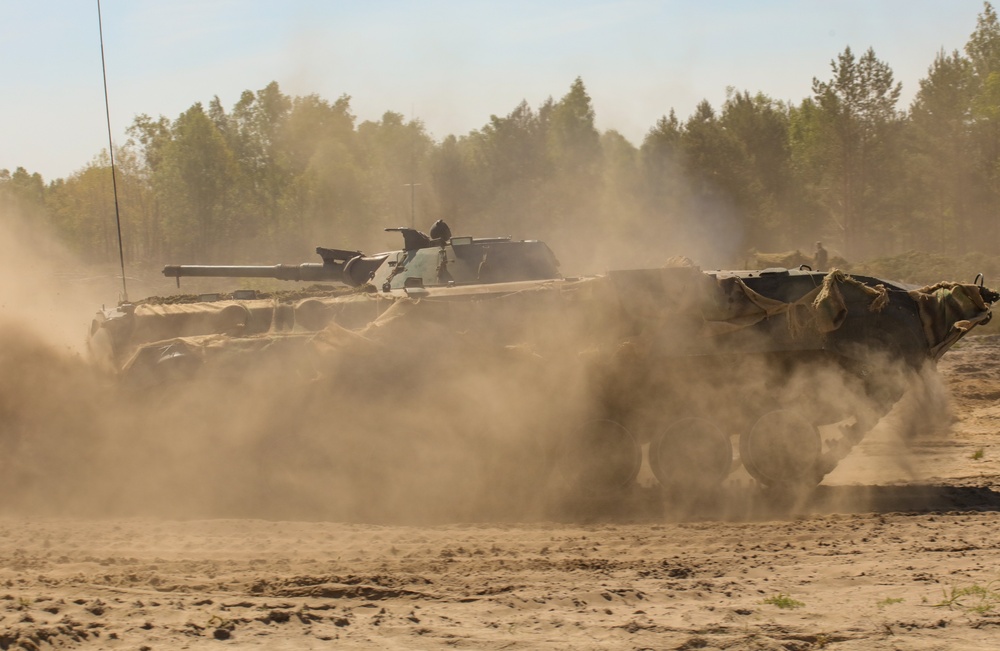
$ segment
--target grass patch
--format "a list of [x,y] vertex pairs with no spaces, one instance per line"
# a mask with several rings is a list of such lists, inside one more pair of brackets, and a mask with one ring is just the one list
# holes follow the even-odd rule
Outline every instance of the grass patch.
[[942,600],[933,606],[944,608],[957,609],[982,615],[992,612],[1000,603],[1000,594],[995,590],[993,581],[985,586],[975,584],[965,587],[958,587],[952,586],[944,590]]
[[984,448],[978,448],[975,452],[970,455],[970,459],[975,460],[979,460],[983,459],[984,455]]
[[794,609],[804,607],[805,603],[794,599],[787,595],[780,593],[778,595],[772,596],[763,600],[763,603],[776,606],[781,609]]
[[879,608],[883,608],[887,606],[901,603],[905,602],[903,598],[893,598],[889,597],[891,598],[886,598],[880,601],[876,604]]

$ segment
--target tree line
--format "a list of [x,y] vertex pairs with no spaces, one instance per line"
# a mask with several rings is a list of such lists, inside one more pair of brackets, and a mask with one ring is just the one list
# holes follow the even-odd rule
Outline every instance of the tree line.
[[[737,261],[751,249],[775,251],[806,247],[818,239],[851,261],[914,249],[938,253],[997,252],[1000,243],[1000,21],[992,4],[986,3],[963,50],[936,54],[909,107],[900,107],[901,86],[871,48],[859,54],[848,47],[833,59],[827,77],[813,79],[812,95],[795,104],[731,88],[720,108],[704,101],[682,122],[672,109],[652,126],[637,146],[615,131],[595,128],[595,111],[582,78],[574,80],[565,95],[533,107],[524,102],[468,134],[433,139],[420,121],[387,111],[378,121],[357,121],[346,95],[332,102],[315,95],[288,97],[274,81],[258,91],[246,91],[229,111],[217,99],[195,104],[174,119],[137,115],[115,152],[124,252],[127,263],[284,261],[304,259],[317,244],[342,248],[379,247],[381,228],[448,220],[456,234],[499,235],[544,239],[582,268],[598,242],[624,259],[641,250],[646,257],[711,252],[720,263]],[[118,248],[109,159],[106,151],[70,177],[47,182],[22,168],[0,171],[0,205],[49,225],[72,250],[91,262],[117,261]]]

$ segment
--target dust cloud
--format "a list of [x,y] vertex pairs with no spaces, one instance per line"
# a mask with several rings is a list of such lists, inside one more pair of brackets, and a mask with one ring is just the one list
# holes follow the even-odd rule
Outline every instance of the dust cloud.
[[10,208],[0,204],[0,308],[0,314],[6,323],[21,323],[48,342],[70,351],[82,352],[85,348],[87,330],[80,327],[80,320],[89,318],[108,296],[115,296],[120,283],[111,270],[93,267],[86,270],[41,225],[24,220]]
[[537,515],[543,480],[537,443],[554,419],[573,420],[567,411],[577,390],[572,374],[558,378],[541,366],[535,353],[464,337],[431,318],[424,324],[398,323],[390,313],[367,338],[333,327],[315,338],[291,337],[245,357],[236,355],[196,376],[143,384],[110,375],[80,352],[98,300],[72,289],[70,278],[85,278],[73,261],[38,232],[6,218],[2,240],[6,282],[0,291],[4,308],[0,324],[0,453],[6,467],[0,478],[0,511],[7,513],[96,515],[249,516],[415,521]]
[[[87,359],[72,342],[82,340],[98,302],[64,283],[75,265],[61,252],[57,273],[42,273],[26,284],[23,269],[50,269],[55,249],[36,233],[6,225],[4,248],[3,312],[0,327],[0,453],[7,467],[0,477],[0,513],[99,516],[254,517],[414,523],[653,514],[658,517],[747,517],[749,474],[735,472],[721,488],[703,484],[703,478],[726,474],[741,454],[739,436],[769,413],[787,419],[807,405],[814,416],[848,428],[862,418],[878,420],[887,410],[854,375],[823,359],[750,355],[672,358],[659,348],[682,334],[666,332],[633,340],[605,284],[585,282],[561,294],[528,291],[494,301],[398,302],[359,332],[332,325],[317,333],[294,333],[249,349],[225,348],[195,374],[156,378],[115,377]],[[649,450],[661,432],[676,425],[680,441],[707,441],[704,468],[698,450],[676,450],[685,463],[665,493],[614,436],[632,437]],[[643,489],[622,490],[638,472]],[[695,426],[709,433],[695,436],[683,428]]]

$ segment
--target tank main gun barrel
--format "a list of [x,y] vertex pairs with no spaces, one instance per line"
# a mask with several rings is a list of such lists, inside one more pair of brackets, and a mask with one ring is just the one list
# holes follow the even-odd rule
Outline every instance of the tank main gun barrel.
[[254,266],[196,265],[169,265],[164,267],[163,275],[169,277],[218,277],[241,278],[271,278],[283,280],[306,281],[331,281],[342,282],[342,266],[327,265],[319,263],[304,263],[299,265],[285,265],[281,264],[268,266],[264,265]]
[[282,280],[342,283],[351,286],[360,286],[367,282],[375,271],[388,257],[388,253],[367,256],[359,251],[350,251],[317,247],[316,251],[323,259],[323,263],[304,263],[296,265],[169,265],[164,267],[163,276],[176,278],[179,287],[181,277],[270,278]]

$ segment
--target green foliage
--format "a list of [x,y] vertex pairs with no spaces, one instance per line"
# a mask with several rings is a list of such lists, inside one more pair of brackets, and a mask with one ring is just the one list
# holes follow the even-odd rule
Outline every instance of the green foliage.
[[[448,220],[456,233],[544,238],[556,245],[568,274],[597,271],[615,265],[655,264],[672,255],[688,255],[704,266],[742,263],[748,251],[810,250],[817,239],[851,263],[852,270],[915,283],[1000,277],[1000,223],[994,211],[1000,200],[1000,20],[991,4],[985,3],[963,52],[937,53],[907,112],[898,107],[901,90],[889,65],[868,48],[859,57],[847,47],[832,60],[828,79],[813,78],[812,95],[794,104],[730,87],[720,108],[704,101],[683,121],[669,108],[636,147],[618,132],[597,130],[595,108],[582,78],[574,79],[564,95],[533,108],[524,101],[469,133],[433,139],[420,120],[390,111],[359,124],[345,95],[331,102],[315,95],[290,97],[273,82],[256,91],[247,90],[228,111],[216,97],[173,118],[138,115],[129,130],[129,140],[115,151],[126,262],[300,260],[317,244],[351,247],[385,247],[384,227]],[[105,151],[71,177],[47,183],[22,168],[0,171],[0,209],[48,223],[70,247],[92,262],[112,261],[118,256],[109,157]]]
[[895,82],[889,64],[877,59],[871,47],[858,60],[848,46],[831,64],[833,77],[828,81],[813,80],[815,110],[809,114],[815,122],[817,152],[812,156],[821,179],[818,185],[824,203],[843,234],[843,254],[851,260],[866,256],[876,248],[869,245],[871,236],[879,233],[883,224],[877,220],[893,210],[893,190],[900,171],[897,158],[901,118],[896,106],[902,89],[900,84]]
[[973,100],[971,64],[956,52],[947,57],[942,51],[936,58],[926,78],[920,81],[920,88],[910,109],[910,118],[905,130],[904,151],[910,196],[908,207],[911,217],[905,230],[899,229],[907,247],[927,246],[930,242],[941,252],[955,253],[967,250],[967,243],[973,232],[976,205],[987,198],[983,193],[983,171],[975,162],[977,156],[975,142],[969,127]]
[[600,154],[599,134],[594,124],[595,112],[582,80],[579,76],[573,83],[568,93],[553,107],[547,128],[552,158],[562,169],[573,171],[593,169],[598,162]]
[[782,593],[764,599],[763,604],[773,605],[781,609],[797,609],[805,606],[805,603],[798,601]]
[[905,602],[903,598],[893,598],[889,597],[881,600],[876,604],[879,609],[883,608],[887,606],[901,603]]
[[985,2],[983,11],[977,18],[976,27],[965,47],[966,52],[977,76],[982,79],[987,77],[991,73],[1000,69],[1000,21],[995,10],[989,2]]
[[984,615],[992,612],[1000,603],[1000,594],[996,590],[992,582],[984,586],[974,584],[970,586],[962,587],[951,586],[943,590],[942,600],[934,605],[934,607],[953,609]]
[[970,455],[970,459],[975,460],[980,460],[984,458],[984,448],[979,448],[974,451],[972,455]]

